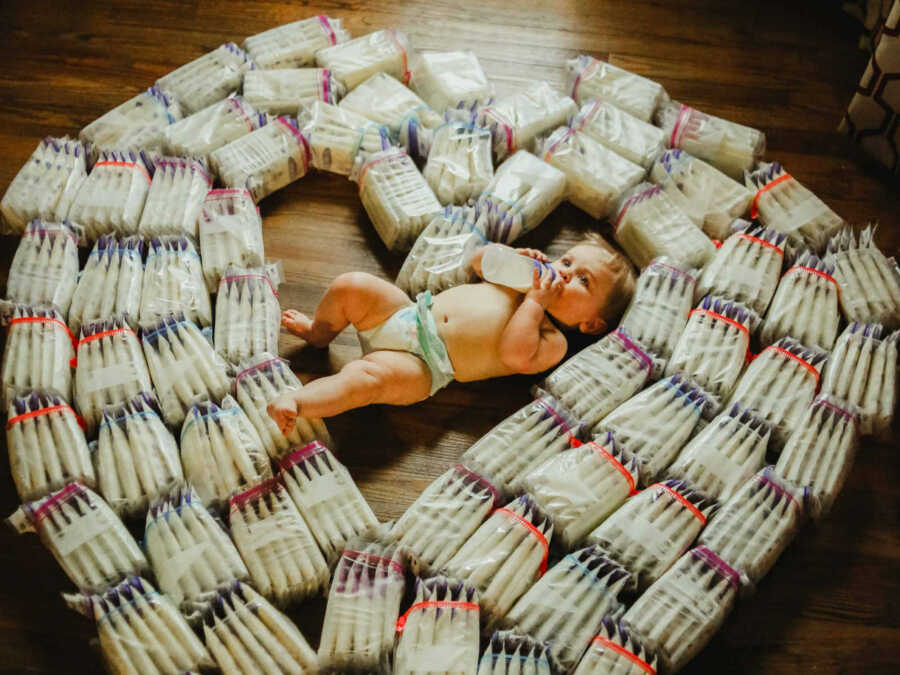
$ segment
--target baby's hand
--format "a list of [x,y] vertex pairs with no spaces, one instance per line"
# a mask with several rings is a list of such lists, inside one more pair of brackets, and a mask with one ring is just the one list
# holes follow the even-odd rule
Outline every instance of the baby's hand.
[[549,262],[548,256],[541,251],[537,249],[527,248],[519,248],[515,249],[517,253],[537,260],[541,262]]
[[277,397],[268,405],[267,410],[268,414],[275,422],[282,434],[287,435],[293,428],[299,413],[296,401],[290,393],[284,393]]
[[542,308],[546,309],[562,292],[564,287],[564,282],[560,275],[554,273],[551,267],[543,266],[539,269],[535,269],[533,275],[533,283],[532,288],[526,293],[526,298],[530,298],[539,304]]

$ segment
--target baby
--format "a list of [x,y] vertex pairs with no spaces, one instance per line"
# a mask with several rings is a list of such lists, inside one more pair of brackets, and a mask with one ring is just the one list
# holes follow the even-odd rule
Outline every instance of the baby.
[[[464,382],[514,374],[536,374],[557,365],[567,352],[567,341],[562,329],[599,334],[618,319],[632,296],[635,280],[630,262],[597,235],[590,235],[548,266],[554,270],[535,268],[532,287],[525,293],[487,282],[461,285],[431,296],[430,292],[421,293],[414,304],[405,293],[391,283],[366,273],[344,273],[335,279],[321,300],[312,319],[294,309],[283,312],[282,323],[288,330],[315,347],[325,347],[351,323],[358,332],[365,356],[346,364],[340,372],[310,382],[300,390],[282,394],[269,405],[268,412],[285,434],[293,427],[296,417],[329,417],[354,408],[376,403],[407,405],[422,401],[455,379]],[[517,249],[520,254],[548,263],[548,257],[535,249]],[[480,277],[483,247],[472,258],[473,268]]]

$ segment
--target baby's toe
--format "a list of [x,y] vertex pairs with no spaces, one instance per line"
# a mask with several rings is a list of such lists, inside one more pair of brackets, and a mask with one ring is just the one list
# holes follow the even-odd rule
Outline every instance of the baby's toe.
[[307,316],[294,310],[287,310],[282,315],[282,324],[291,332],[303,338],[309,329],[311,322]]

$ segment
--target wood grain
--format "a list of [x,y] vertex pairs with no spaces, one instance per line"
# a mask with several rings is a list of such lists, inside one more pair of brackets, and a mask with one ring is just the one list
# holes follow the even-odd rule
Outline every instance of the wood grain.
[[[890,256],[900,250],[897,190],[878,169],[857,160],[836,127],[868,58],[856,48],[857,26],[828,2],[744,3],[717,0],[669,1],[480,0],[297,2],[65,1],[48,4],[6,0],[0,7],[0,187],[4,190],[42,136],[71,134],[174,68],[220,45],[282,23],[320,13],[341,18],[354,35],[388,27],[403,29],[416,49],[472,48],[502,95],[534,77],[562,85],[564,60],[585,51],[662,82],[673,97],[710,112],[766,131],[769,153],[852,223],[881,220],[878,241]],[[900,517],[897,433],[890,443],[865,442],[850,478],[829,519],[806,529],[752,596],[742,600],[723,630],[686,671],[690,673],[887,673],[900,667]],[[527,391],[536,378],[516,377],[451,387],[411,409],[374,407],[345,414],[329,423],[343,457],[381,520],[393,519],[474,440],[529,399]],[[328,282],[342,271],[365,270],[393,280],[403,259],[387,253],[362,212],[352,184],[338,176],[314,173],[262,202],[267,256],[283,261],[287,280],[280,290],[282,305],[311,311]],[[0,673],[94,673],[100,670],[91,624],[65,609],[58,592],[70,589],[64,576],[34,536],[0,536]],[[304,349],[288,335],[281,339],[282,352],[306,378],[329,373],[360,352],[352,334],[343,334],[328,352]],[[522,244],[544,248],[553,255],[598,223],[565,204]],[[325,602],[316,600],[291,611],[315,645]],[[18,505],[5,459],[1,461],[0,508],[6,514]],[[0,238],[0,273],[5,279],[17,240]]]

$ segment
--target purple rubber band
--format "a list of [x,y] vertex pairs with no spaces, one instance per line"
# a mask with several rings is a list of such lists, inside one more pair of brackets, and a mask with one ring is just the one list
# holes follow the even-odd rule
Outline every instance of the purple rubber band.
[[740,587],[740,574],[729,565],[721,558],[708,548],[704,546],[694,548],[691,552],[691,555],[705,563],[724,579],[737,591]]
[[630,339],[622,329],[618,329],[612,334],[619,338],[627,349],[635,354],[645,365],[649,373],[652,369],[652,360],[643,349]]

